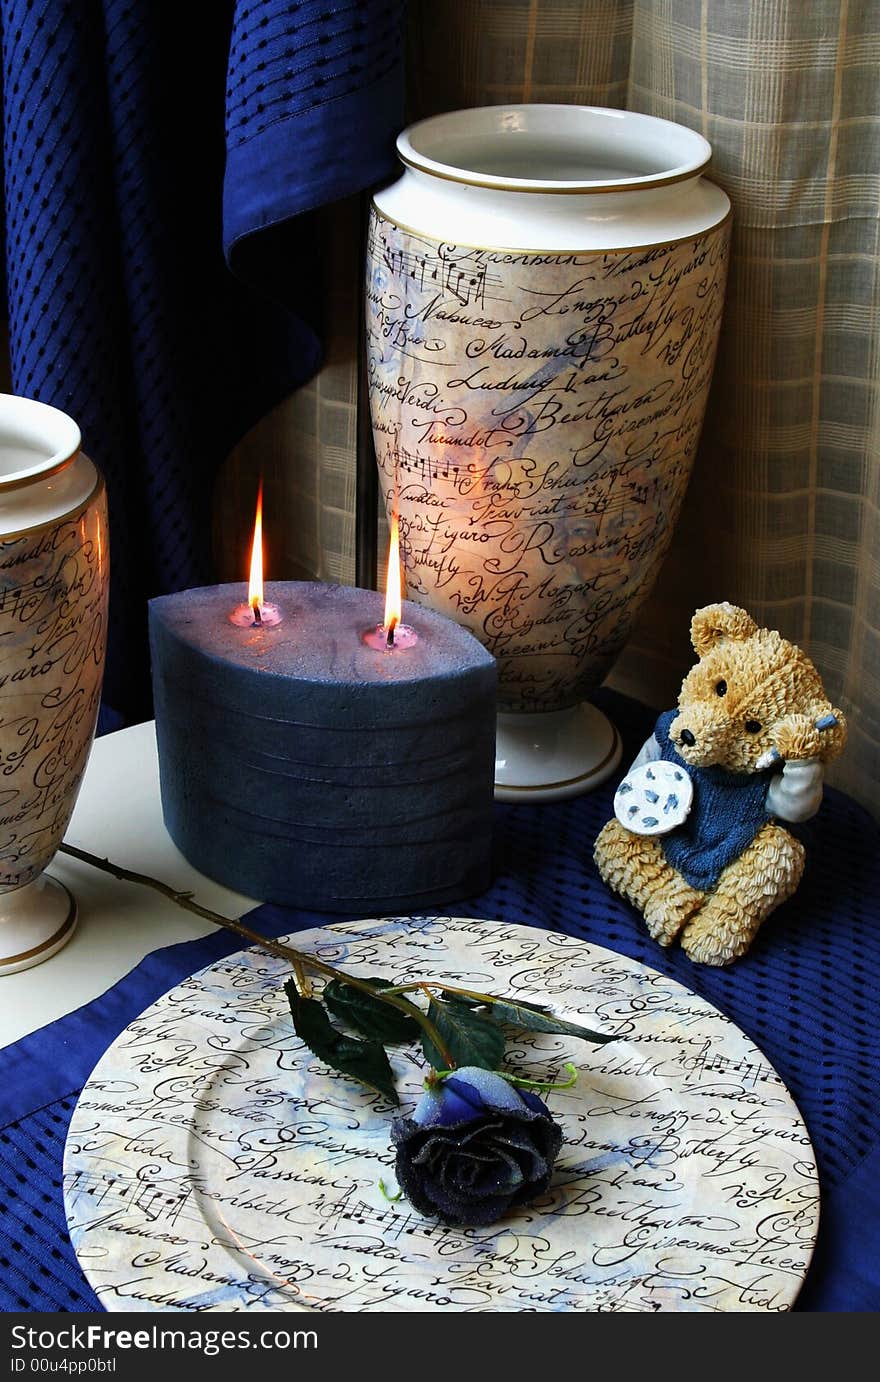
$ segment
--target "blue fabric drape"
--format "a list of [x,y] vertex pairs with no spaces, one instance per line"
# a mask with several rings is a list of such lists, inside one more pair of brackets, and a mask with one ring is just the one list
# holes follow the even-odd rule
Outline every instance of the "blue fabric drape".
[[7,291],[13,390],[62,407],[81,423],[85,448],[106,473],[110,501],[112,580],[104,728],[149,713],[145,602],[150,596],[210,581],[211,482],[219,459],[268,407],[315,372],[321,354],[309,296],[317,253],[304,212],[370,185],[393,170],[393,138],[402,121],[401,39],[403,0],[244,0],[185,6],[162,0],[1,0]]

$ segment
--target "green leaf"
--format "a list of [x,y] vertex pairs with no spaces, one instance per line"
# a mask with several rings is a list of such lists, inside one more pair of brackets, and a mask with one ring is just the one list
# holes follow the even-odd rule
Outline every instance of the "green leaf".
[[[367,1038],[383,1043],[412,1041],[418,1038],[419,1025],[416,1020],[399,1009],[348,984],[334,979],[327,984],[323,991],[323,1000],[329,1010]],[[391,981],[374,978],[365,981],[378,989],[392,986]]]
[[356,1079],[385,1096],[394,1104],[400,1103],[393,1082],[393,1074],[384,1048],[378,1041],[353,1038],[340,1033],[331,1023],[322,1004],[316,1000],[304,998],[298,993],[295,982],[291,978],[284,986],[289,1002],[296,1034],[317,1057],[338,1072]]
[[[429,1005],[428,1017],[434,1023],[456,1066],[476,1066],[491,1070],[498,1069],[502,1064],[506,1045],[504,1032],[492,1016],[477,1011],[449,997],[446,1001],[432,1000]],[[421,1039],[424,1054],[434,1069],[443,1069],[446,1063],[442,1055],[423,1032]]]
[[457,992],[454,989],[446,990],[444,985],[440,982],[435,983],[431,981],[433,987],[437,987],[446,994],[448,999],[468,1008],[486,1008],[485,1000],[481,998],[479,999]]
[[499,1000],[492,1004],[492,1013],[497,1020],[529,1031],[573,1036],[595,1044],[603,1044],[616,1039],[615,1035],[598,1032],[555,1016],[546,1009],[537,1005],[515,1000]]

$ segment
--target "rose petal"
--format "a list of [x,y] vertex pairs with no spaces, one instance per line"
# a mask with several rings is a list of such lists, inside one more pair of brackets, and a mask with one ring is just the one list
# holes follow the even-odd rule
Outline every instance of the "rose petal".
[[471,1158],[450,1157],[445,1164],[442,1178],[444,1184],[452,1190],[483,1196],[487,1194],[499,1195],[503,1193],[513,1194],[526,1180],[515,1157],[498,1150],[495,1156],[487,1158]]
[[508,1110],[516,1113],[523,1105],[522,1092],[511,1084],[500,1074],[478,1067],[460,1067],[450,1076],[445,1079],[441,1088],[451,1088],[465,1097],[464,1091],[469,1090],[480,1102],[482,1108],[488,1110]]
[[532,1091],[519,1088],[518,1092],[521,1098],[530,1110],[543,1116],[549,1118],[551,1117],[549,1110],[546,1105],[537,1094]]
[[511,1201],[509,1195],[476,1197],[458,1196],[439,1183],[432,1183],[427,1189],[431,1209],[424,1211],[452,1226],[485,1226],[496,1222],[508,1209]]
[[[482,1112],[450,1123],[420,1123],[415,1117],[394,1119],[392,1137],[397,1149],[397,1174],[400,1185],[416,1209],[451,1225],[474,1226],[492,1224],[512,1207],[520,1206],[547,1192],[563,1134],[540,1100],[523,1100],[515,1090],[514,1106],[491,1110],[482,1104]],[[467,1077],[464,1090],[454,1090],[446,1108],[457,1110],[481,1097],[481,1091],[473,1088]]]
[[423,1095],[410,1117],[422,1127],[448,1126],[489,1113],[500,1111],[519,1113],[526,1109],[549,1118],[549,1112],[541,1100],[531,1092],[517,1089],[497,1073],[477,1067],[461,1067]]
[[447,1079],[439,1086],[427,1090],[411,1115],[414,1122],[423,1127],[446,1126],[469,1121],[482,1116],[487,1111],[478,1093],[466,1085],[458,1085]]

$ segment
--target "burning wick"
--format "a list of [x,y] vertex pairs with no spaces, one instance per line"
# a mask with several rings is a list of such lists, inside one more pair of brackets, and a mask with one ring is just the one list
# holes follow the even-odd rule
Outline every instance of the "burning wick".
[[261,480],[258,492],[250,566],[247,604],[239,606],[229,614],[230,622],[240,627],[258,628],[275,626],[281,622],[281,614],[277,606],[264,602],[263,579],[262,530],[262,501],[263,493]]
[[388,652],[409,648],[418,642],[418,636],[412,628],[402,623],[402,581],[399,545],[399,524],[398,513],[392,514],[384,616],[382,624],[364,634],[364,641],[368,646]]

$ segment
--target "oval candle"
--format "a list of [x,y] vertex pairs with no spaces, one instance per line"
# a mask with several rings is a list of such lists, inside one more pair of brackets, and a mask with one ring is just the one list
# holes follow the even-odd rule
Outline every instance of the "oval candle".
[[403,619],[416,638],[399,649],[365,641],[383,621],[383,596],[363,589],[314,583],[270,582],[265,599],[278,609],[280,623],[250,628],[233,625],[228,616],[248,598],[240,583],[197,589],[153,599],[148,610],[163,813],[170,835],[192,866],[235,890],[282,904],[328,912],[412,911],[479,894],[489,883],[493,800],[495,661],[464,628],[426,608],[405,601]]

